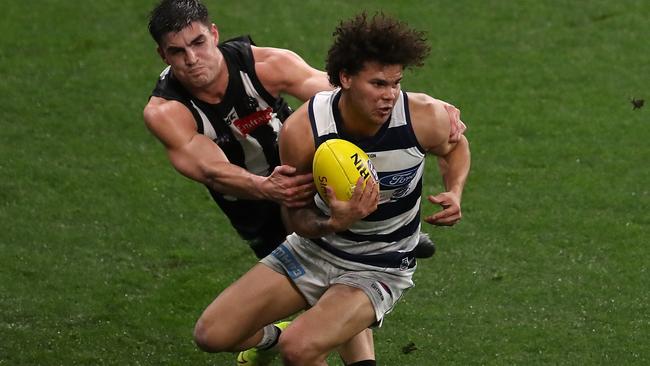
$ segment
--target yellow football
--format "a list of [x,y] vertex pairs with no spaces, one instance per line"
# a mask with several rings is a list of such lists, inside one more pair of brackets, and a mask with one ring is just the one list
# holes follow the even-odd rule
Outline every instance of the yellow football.
[[366,153],[354,144],[348,141],[340,139],[330,139],[322,143],[318,148],[315,153],[313,161],[313,175],[315,184],[319,194],[323,200],[327,201],[327,195],[325,187],[329,185],[333,188],[337,199],[342,200],[348,200],[351,198],[354,188],[359,177],[363,177],[364,181],[364,188],[366,183],[371,177],[375,179],[376,175],[375,171]]

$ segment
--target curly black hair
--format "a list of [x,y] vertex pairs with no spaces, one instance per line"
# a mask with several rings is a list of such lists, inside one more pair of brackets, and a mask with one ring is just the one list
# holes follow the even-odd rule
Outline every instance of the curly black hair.
[[160,45],[164,35],[171,32],[178,32],[193,22],[198,21],[209,27],[210,25],[208,11],[205,5],[198,0],[162,0],[151,12],[148,27],[150,33],[153,39]]
[[328,52],[326,63],[326,69],[330,82],[336,86],[342,86],[339,75],[342,70],[351,75],[358,73],[364,66],[366,62],[377,62],[383,65],[401,65],[405,67],[416,66],[422,66],[430,51],[430,47],[423,32],[411,28],[405,23],[390,17],[382,13],[375,13],[370,19],[365,12],[345,21],[341,21],[333,33],[334,41]]

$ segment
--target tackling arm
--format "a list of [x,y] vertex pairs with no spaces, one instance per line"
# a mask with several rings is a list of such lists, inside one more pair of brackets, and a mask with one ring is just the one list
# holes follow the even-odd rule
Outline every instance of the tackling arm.
[[171,163],[180,173],[189,178],[206,185],[215,191],[245,199],[267,199],[289,205],[302,204],[310,197],[312,191],[311,182],[311,176],[293,176],[294,169],[290,167],[280,166],[268,177],[258,176],[230,162],[219,146],[206,136],[197,133],[193,117],[188,109],[179,102],[165,100],[161,98],[152,97],[144,110],[144,120],[151,133],[157,137],[164,145]]

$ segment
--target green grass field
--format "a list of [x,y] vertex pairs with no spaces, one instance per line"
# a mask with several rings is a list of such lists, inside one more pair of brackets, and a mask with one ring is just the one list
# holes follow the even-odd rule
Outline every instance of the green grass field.
[[[650,365],[650,193],[650,106],[634,110],[630,99],[650,99],[650,1],[355,1],[206,0],[223,39],[249,32],[259,45],[292,48],[315,67],[322,67],[336,22],[361,10],[384,10],[427,32],[433,52],[423,68],[406,73],[403,89],[428,93],[461,107],[473,153],[472,171],[463,199],[464,221],[453,229],[425,227],[440,244],[437,256],[419,263],[415,288],[402,300],[374,336],[380,365]],[[145,129],[140,113],[163,65],[146,30],[148,12],[155,1],[99,1],[30,0],[6,2],[0,17],[0,258],[0,365],[233,365],[233,355],[208,355],[197,350],[192,341],[192,327],[206,304],[255,262],[252,252],[238,238],[202,187],[178,175],[168,163],[162,148]],[[434,162],[430,161],[425,191],[431,194],[441,189]],[[408,354],[402,350],[411,341],[417,349]]]

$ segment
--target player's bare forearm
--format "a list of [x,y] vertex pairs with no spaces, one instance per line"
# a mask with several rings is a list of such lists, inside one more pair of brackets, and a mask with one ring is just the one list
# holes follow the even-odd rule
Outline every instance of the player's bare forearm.
[[216,169],[210,168],[204,175],[206,184],[214,190],[229,195],[245,199],[273,201],[288,207],[302,207],[311,202],[315,191],[311,174],[305,174],[299,175],[295,174],[295,168],[285,165],[276,167],[270,175],[266,177],[253,174],[235,165],[227,163],[219,163],[220,167]]
[[266,177],[255,175],[236,165],[226,162],[215,163],[201,169],[195,177],[193,177],[181,171],[184,175],[188,176],[204,184],[212,189],[225,195],[230,195],[238,198],[245,199],[261,200],[267,198],[262,191],[261,187]]
[[291,208],[283,207],[283,217],[286,225],[289,231],[295,232],[301,236],[308,238],[318,238],[335,232],[335,228],[332,227],[330,217],[325,215],[312,204],[305,207],[299,208]]
[[301,206],[305,204],[314,192],[311,174],[296,174],[296,169],[290,166],[276,166],[269,176],[263,176],[254,174],[241,167],[231,163],[221,149],[213,142],[204,136],[196,134],[188,141],[178,146],[169,146],[167,150],[171,162],[178,171],[187,177],[206,185],[215,191],[242,199],[270,200],[287,206]]
[[454,193],[461,197],[469,173],[471,162],[471,156],[469,147],[469,143],[465,136],[461,136],[457,144],[447,155],[438,157],[438,162],[446,190]]
[[439,226],[450,226],[454,225],[462,219],[461,198],[470,167],[470,156],[469,145],[465,137],[462,135],[460,141],[446,154],[438,157],[438,160],[446,191],[435,195],[431,195],[427,197],[428,201],[439,206],[443,209],[423,218],[427,223]]
[[327,193],[327,200],[329,208],[329,217],[317,208],[315,203],[296,209],[291,209],[287,210],[286,221],[289,225],[289,228],[302,236],[310,238],[318,238],[332,233],[344,231],[350,228],[353,224],[376,210],[378,206],[379,190],[379,185],[374,182],[364,185],[363,179],[359,178],[349,201],[341,200],[337,199],[333,189],[329,185],[326,189]]

